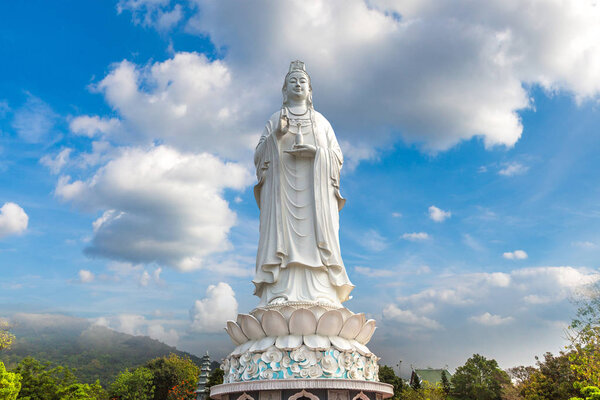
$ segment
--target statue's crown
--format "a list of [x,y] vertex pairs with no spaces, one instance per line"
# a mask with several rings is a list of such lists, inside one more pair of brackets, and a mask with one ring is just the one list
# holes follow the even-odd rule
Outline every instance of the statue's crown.
[[294,71],[298,71],[305,72],[306,74],[305,66],[304,62],[297,60],[290,62],[290,66],[288,74],[294,72]]

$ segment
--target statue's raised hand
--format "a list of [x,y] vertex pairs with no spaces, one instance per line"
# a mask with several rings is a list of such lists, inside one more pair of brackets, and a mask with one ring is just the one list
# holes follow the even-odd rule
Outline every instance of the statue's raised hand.
[[289,119],[287,113],[287,108],[283,107],[280,112],[280,116],[278,122],[278,124],[275,131],[277,136],[277,138],[281,138],[283,136],[288,132],[289,128]]
[[292,149],[284,151],[287,153],[293,155],[297,157],[312,158],[315,156],[316,152],[316,148],[314,145],[306,144],[295,144]]

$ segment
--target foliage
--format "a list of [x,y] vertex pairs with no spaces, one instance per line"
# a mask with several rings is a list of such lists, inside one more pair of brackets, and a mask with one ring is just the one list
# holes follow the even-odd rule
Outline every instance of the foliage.
[[379,378],[380,382],[381,382],[393,385],[394,394],[392,399],[395,400],[400,399],[405,385],[402,379],[396,375],[393,369],[394,368],[384,365],[379,368]]
[[0,350],[10,348],[15,338],[15,336],[8,331],[9,327],[9,326],[8,322],[0,318]]
[[578,394],[578,390],[573,387],[576,380],[575,375],[571,369],[571,365],[569,361],[569,355],[562,352],[558,356],[554,356],[548,352],[544,354],[544,361],[536,357],[536,363],[538,368],[528,367],[518,367],[510,370],[511,374],[520,377],[517,379],[517,388],[520,394],[527,400],[562,400],[567,399]]
[[452,379],[452,396],[460,400],[500,400],[502,395],[502,385],[511,383],[508,374],[499,368],[495,359],[488,360],[479,354],[475,354],[465,362],[465,364],[457,369]]
[[79,383],[71,370],[62,366],[51,367],[50,362],[43,363],[31,357],[27,357],[20,362],[15,368],[15,372],[22,376],[22,387],[19,395],[19,399],[30,400],[60,400],[64,399],[75,400],[102,400],[107,397],[99,382],[91,385]]
[[211,372],[208,379],[206,384],[206,388],[209,388],[215,385],[223,384],[224,380],[224,371],[220,368],[216,368],[211,371]]
[[198,366],[187,357],[181,357],[176,354],[171,354],[167,357],[161,357],[151,360],[145,365],[153,374],[153,383],[155,387],[153,400],[162,400],[166,399],[170,391],[176,387],[181,391],[189,390],[194,391],[197,387],[200,370]]
[[15,400],[20,392],[21,386],[21,378],[20,374],[8,372],[2,362],[0,362],[0,400]]
[[154,395],[153,374],[148,368],[141,367],[131,372],[127,369],[119,374],[111,386],[110,391],[111,398],[117,398],[123,400],[144,400],[153,398]]
[[571,356],[570,355],[571,366],[578,379],[590,385],[600,386],[600,285],[597,283],[586,288],[581,299],[578,302],[578,309],[576,317],[571,324],[569,333]]
[[428,382],[423,382],[418,389],[409,386],[405,387],[402,393],[400,398],[404,400],[443,400],[447,399],[447,396],[443,389],[440,385],[432,385]]
[[184,381],[170,389],[167,396],[167,400],[193,400],[196,398],[195,387],[191,385],[186,381]]
[[572,397],[570,400],[600,400],[600,388],[599,388],[595,386],[587,386],[581,389],[581,393],[585,396],[585,399],[583,399],[579,397]]

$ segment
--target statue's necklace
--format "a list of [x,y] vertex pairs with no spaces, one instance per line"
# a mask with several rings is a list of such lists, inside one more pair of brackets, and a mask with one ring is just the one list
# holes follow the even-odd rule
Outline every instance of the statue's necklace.
[[288,112],[292,115],[298,117],[303,116],[307,114],[309,110],[308,106],[305,111],[304,112],[304,113],[299,114],[293,113],[288,107]]

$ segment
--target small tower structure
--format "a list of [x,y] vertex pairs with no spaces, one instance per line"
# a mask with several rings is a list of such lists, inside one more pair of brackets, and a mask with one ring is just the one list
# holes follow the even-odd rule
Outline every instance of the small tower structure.
[[196,394],[196,400],[204,400],[208,398],[208,391],[206,387],[211,371],[210,365],[211,365],[210,357],[208,351],[207,351],[205,355],[201,358],[200,373],[198,382],[198,386],[195,392]]

